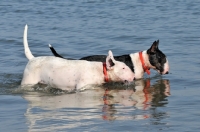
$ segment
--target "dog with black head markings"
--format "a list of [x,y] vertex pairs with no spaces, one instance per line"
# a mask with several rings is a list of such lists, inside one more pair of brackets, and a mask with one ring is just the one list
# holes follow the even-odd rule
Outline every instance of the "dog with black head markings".
[[101,62],[94,62],[83,60],[68,60],[60,58],[54,56],[50,56],[34,57],[31,52],[29,48],[27,38],[27,33],[28,27],[26,24],[24,31],[24,38],[23,38],[25,54],[28,60],[29,60],[25,68],[23,76],[21,83],[21,85],[34,85],[39,83],[46,84],[50,86],[55,88],[59,88],[63,90],[83,90],[85,86],[95,84],[99,85],[109,81],[118,82],[132,82],[134,79],[134,74],[129,67],[122,62],[118,61],[115,60],[111,51],[109,49],[108,55],[103,63]]
[[[124,62],[132,71],[135,75],[135,79],[138,79],[143,78],[144,72],[146,72],[149,76],[150,74],[150,69],[154,69],[155,70],[160,74],[162,75],[170,73],[169,72],[169,64],[166,56],[163,52],[159,50],[158,46],[159,44],[159,40],[155,41],[154,41],[150,48],[147,50],[142,51],[135,53],[127,54],[119,56],[114,56],[114,58],[118,61]],[[91,55],[93,56],[89,56],[81,58],[80,60],[94,61],[98,61],[103,62],[106,60],[106,56],[104,55]],[[64,58],[59,54],[58,54],[54,48],[50,45],[49,47],[54,55],[54,56]]]

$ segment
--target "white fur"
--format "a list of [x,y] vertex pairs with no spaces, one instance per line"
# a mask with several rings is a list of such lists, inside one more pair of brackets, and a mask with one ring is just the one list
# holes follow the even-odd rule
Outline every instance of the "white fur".
[[163,70],[162,74],[167,74],[165,73],[169,72],[169,64],[167,59],[166,58],[166,63],[164,65],[164,72]]
[[[135,78],[138,79],[143,78],[144,72],[141,61],[139,55],[139,53],[134,53],[130,54],[132,61],[132,62],[134,66]],[[142,55],[143,53],[143,57],[145,64],[145,65],[149,66],[148,56],[145,50],[144,52],[143,50]]]
[[[39,83],[44,83],[56,88],[60,88],[64,90],[79,89],[89,84],[101,84],[105,82],[104,80],[103,67],[102,62],[91,62],[83,60],[68,60],[56,57],[50,56],[38,57],[34,57],[31,52],[28,45],[27,36],[27,31],[28,27],[26,24],[24,32],[24,42],[25,54],[29,61],[25,68],[23,78],[21,84],[22,85],[33,85]],[[131,82],[134,78],[134,75],[129,67],[123,63],[115,60],[111,51],[109,51],[107,56],[106,61],[107,70],[110,81],[118,81],[122,82],[127,81]],[[114,66],[110,65],[110,59],[115,64]]]
[[29,26],[25,25],[24,34],[23,41],[24,45],[24,49],[26,57],[30,60],[30,59],[34,58],[34,57],[31,52],[29,48],[27,38],[27,33],[28,27]]

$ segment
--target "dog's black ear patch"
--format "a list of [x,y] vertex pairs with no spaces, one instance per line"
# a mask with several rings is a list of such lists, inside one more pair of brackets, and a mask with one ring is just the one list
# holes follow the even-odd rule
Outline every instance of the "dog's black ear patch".
[[155,41],[154,41],[152,45],[148,50],[147,53],[152,54],[156,52],[158,50],[159,40]]

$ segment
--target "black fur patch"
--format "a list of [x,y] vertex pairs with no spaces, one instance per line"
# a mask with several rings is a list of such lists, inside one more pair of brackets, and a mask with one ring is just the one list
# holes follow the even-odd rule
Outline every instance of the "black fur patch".
[[[124,62],[132,71],[133,73],[134,71],[134,66],[132,62],[132,60],[130,56],[131,55],[122,55],[120,56],[114,56],[114,59],[118,61]],[[91,55],[93,56],[89,56],[81,58],[79,59],[82,60],[93,61],[104,62],[106,61],[106,57],[108,56],[104,55]],[[50,48],[52,52],[56,57],[60,57],[63,58],[62,56],[57,53],[53,47]]]
[[134,66],[132,62],[132,60],[130,56],[131,55],[120,55],[122,56],[117,56],[113,57],[115,58],[115,60],[123,62],[132,70],[133,73],[134,71]]
[[[124,62],[134,73],[134,68],[130,55],[123,55],[119,56],[114,56],[114,59],[117,61]],[[106,61],[106,57],[108,56],[105,55],[92,55],[94,56],[89,56],[81,58],[80,60],[95,61],[105,62]]]
[[92,55],[94,56],[89,56],[81,58],[79,59],[82,60],[92,61],[105,62],[106,61],[106,57],[108,56],[104,55]]

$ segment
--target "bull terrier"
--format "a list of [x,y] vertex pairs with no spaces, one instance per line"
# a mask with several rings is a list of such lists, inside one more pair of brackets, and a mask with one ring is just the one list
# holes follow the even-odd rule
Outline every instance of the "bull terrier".
[[26,66],[24,72],[23,77],[21,83],[21,85],[32,85],[40,83],[49,85],[50,86],[55,88],[59,88],[63,90],[80,90],[87,85],[93,84],[97,84],[97,85],[110,81],[122,82],[126,82],[126,81],[130,82],[134,80],[134,74],[128,66],[122,62],[118,61],[115,60],[111,51],[108,52],[108,56],[106,58],[105,63],[99,62],[95,62],[83,60],[68,60],[52,56],[34,57],[31,52],[29,48],[27,38],[27,33],[28,27],[29,26],[25,25],[23,41],[25,54],[27,58],[29,61]]
[[[119,56],[114,56],[115,60],[123,62],[130,68],[135,75],[135,79],[138,79],[143,78],[144,72],[146,72],[149,76],[150,74],[150,69],[154,69],[155,70],[162,75],[164,74],[168,74],[169,70],[169,64],[165,54],[161,51],[160,51],[158,47],[159,43],[159,40],[155,41],[154,41],[150,48],[147,50],[142,51],[135,53],[128,54]],[[80,60],[94,61],[98,61],[103,62],[106,60],[106,56],[104,55],[91,55],[93,56],[89,56],[81,58]],[[54,56],[58,57],[63,58],[62,56],[58,54],[54,48],[51,45],[49,46]]]

